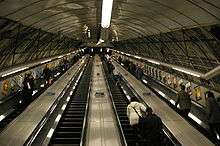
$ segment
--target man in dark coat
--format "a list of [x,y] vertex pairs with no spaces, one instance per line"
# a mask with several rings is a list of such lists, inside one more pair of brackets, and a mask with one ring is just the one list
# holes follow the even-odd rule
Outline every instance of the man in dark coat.
[[25,106],[26,105],[30,103],[32,96],[34,85],[34,80],[31,74],[25,74],[25,77],[23,83],[23,92],[22,90],[23,94],[22,94],[23,96]]
[[163,125],[162,121],[161,120],[157,115],[152,113],[153,112],[151,108],[149,106],[146,110],[146,112],[143,117],[141,124],[141,135],[142,139],[141,142],[141,146],[161,146],[161,141],[160,139],[162,131]]
[[206,99],[207,115],[209,125],[211,133],[216,140],[216,134],[220,135],[220,109],[218,104],[215,98],[213,93],[209,91],[208,90],[205,94]]
[[191,99],[189,95],[185,90],[185,86],[183,85],[179,86],[181,87],[181,91],[177,94],[177,100],[175,105],[177,106],[179,103],[180,112],[184,117],[188,117],[189,111],[190,113],[191,105]]
[[46,81],[48,85],[50,81],[50,79],[52,74],[51,71],[47,65],[46,65],[43,71],[44,78]]

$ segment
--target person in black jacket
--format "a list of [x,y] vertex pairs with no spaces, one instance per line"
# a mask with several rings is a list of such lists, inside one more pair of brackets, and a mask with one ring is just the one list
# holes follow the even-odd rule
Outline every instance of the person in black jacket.
[[217,134],[220,135],[220,108],[217,102],[213,93],[214,92],[208,91],[205,93],[206,105],[206,106],[208,122],[210,129],[211,134],[215,139],[216,141],[217,136],[216,136]]
[[181,84],[180,87],[181,87],[181,91],[177,94],[177,100],[175,104],[176,108],[179,103],[180,112],[183,116],[187,118],[189,113],[191,109],[191,103],[192,105],[190,96],[185,90],[185,86]]
[[24,105],[26,105],[30,103],[32,96],[34,85],[34,80],[32,75],[30,74],[25,74],[25,77],[23,83],[23,91],[22,89],[23,94],[21,95],[23,95]]
[[46,65],[43,71],[44,78],[47,84],[51,83],[50,82],[50,79],[52,74],[50,69],[49,69],[48,65]]
[[161,136],[163,125],[162,121],[161,121],[160,117],[159,117],[155,114],[153,114],[152,108],[148,107],[147,109],[146,107],[146,112],[147,113],[143,114],[143,118],[141,124],[141,135],[142,139],[141,142],[141,146],[161,146],[160,138]]

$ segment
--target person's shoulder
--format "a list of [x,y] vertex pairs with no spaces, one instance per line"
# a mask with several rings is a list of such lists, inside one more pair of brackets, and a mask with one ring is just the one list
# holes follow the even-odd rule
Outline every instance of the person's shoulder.
[[161,119],[158,115],[154,114],[152,114],[154,118],[158,120],[159,121],[160,120],[161,122]]

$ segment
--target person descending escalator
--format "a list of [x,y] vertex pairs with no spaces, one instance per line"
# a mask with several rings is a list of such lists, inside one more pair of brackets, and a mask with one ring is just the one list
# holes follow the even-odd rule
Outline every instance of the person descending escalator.
[[191,109],[191,103],[192,105],[191,100],[191,99],[189,95],[185,90],[185,86],[181,84],[180,87],[181,87],[181,91],[177,94],[177,100],[175,106],[177,107],[179,103],[180,114],[181,114],[185,117],[187,118],[189,113]]
[[138,65],[136,69],[136,75],[139,80],[141,80],[143,76],[143,74],[144,74],[142,69],[140,65]]
[[138,145],[140,138],[140,125],[143,115],[142,117],[142,112],[140,111],[146,111],[146,107],[141,103],[137,101],[139,100],[135,97],[133,97],[130,99],[130,103],[127,107],[127,114],[131,127],[134,129],[136,136],[137,134],[136,145]]
[[51,82],[51,79],[52,73],[48,66],[49,65],[46,65],[43,71],[43,75],[47,85],[48,83],[50,86]]
[[218,138],[220,135],[220,109],[218,104],[213,93],[214,92],[208,91],[205,93],[206,105],[206,106],[208,122],[210,129],[211,134],[215,139],[216,140],[218,134]]
[[120,77],[118,69],[115,67],[114,68],[113,72],[115,83],[117,86],[119,83]]
[[141,138],[140,146],[161,146],[161,137],[163,125],[161,118],[159,117],[155,114],[153,114],[153,112],[152,108],[148,107],[147,107],[145,112],[142,113],[143,116],[142,121],[140,126],[141,132],[140,130]]
[[23,97],[24,106],[28,105],[30,102],[32,97],[34,82],[33,76],[30,74],[25,74],[25,77],[23,81],[23,87],[22,94],[23,92],[22,97],[23,95],[22,99]]
[[114,65],[112,64],[112,60],[110,58],[107,63],[108,71],[108,72],[111,77],[113,75]]

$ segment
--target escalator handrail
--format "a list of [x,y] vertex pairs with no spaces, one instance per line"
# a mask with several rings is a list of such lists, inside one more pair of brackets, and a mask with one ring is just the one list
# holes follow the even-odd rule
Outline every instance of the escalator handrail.
[[[80,142],[80,146],[84,146],[86,141],[86,132],[88,124],[87,125],[88,121],[88,116],[90,104],[89,105],[90,100],[91,90],[92,79],[91,74],[93,72],[93,68],[92,66],[92,70],[90,74],[89,87],[87,97],[87,99],[85,111],[86,111],[84,116],[83,125],[81,136]],[[89,65],[90,61],[88,64],[88,68],[90,64]]]
[[[175,146],[181,146],[181,144],[175,137],[169,129],[163,124],[163,130],[165,131],[163,131],[166,136],[167,134],[167,136],[170,140]],[[119,72],[120,76],[125,83],[129,88],[130,90],[131,88],[131,90],[136,97],[138,97],[138,98],[141,102],[142,103],[148,107],[149,107],[146,102],[145,102],[141,96],[139,96],[139,95],[135,90],[129,83],[125,78],[125,77],[121,75],[121,72],[120,74]]]
[[44,126],[48,120],[51,115],[58,104],[60,100],[64,95],[65,93],[68,89],[71,84],[71,83],[76,77],[76,76],[80,71],[83,67],[83,65],[79,68],[78,68],[75,74],[70,80],[65,87],[58,96],[58,97],[53,104],[49,109],[42,119],[31,134],[27,140],[25,141],[24,146],[31,146],[33,142],[37,136],[38,134]]
[[109,96],[111,100],[112,106],[113,107],[117,122],[117,124],[119,128],[120,138],[122,142],[122,146],[127,146],[127,144],[124,134],[120,121],[117,113],[116,107],[113,100],[113,96],[112,96],[110,88],[108,84],[108,80],[107,79],[104,71],[104,67],[102,67],[102,69],[104,77],[106,83],[107,89],[109,93]]

